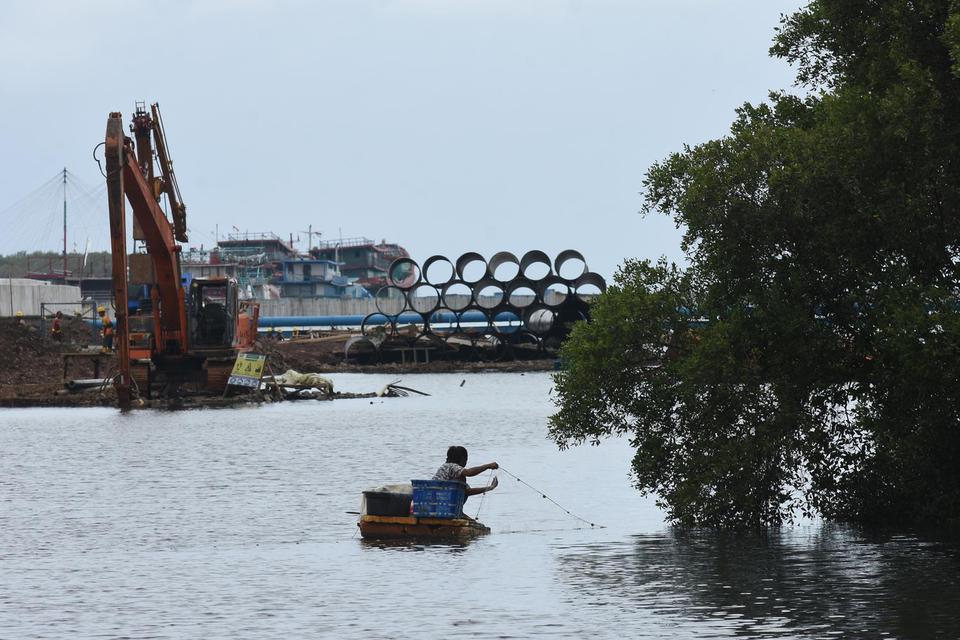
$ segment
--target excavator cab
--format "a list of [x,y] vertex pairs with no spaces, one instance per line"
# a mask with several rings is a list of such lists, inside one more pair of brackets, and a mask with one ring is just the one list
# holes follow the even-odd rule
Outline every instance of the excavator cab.
[[238,295],[236,282],[225,278],[193,278],[190,284],[187,303],[187,323],[189,330],[189,342],[193,350],[206,350],[229,349],[234,345],[238,304]]

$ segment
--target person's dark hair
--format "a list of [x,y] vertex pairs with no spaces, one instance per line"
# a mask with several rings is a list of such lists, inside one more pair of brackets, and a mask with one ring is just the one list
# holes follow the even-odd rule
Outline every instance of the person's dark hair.
[[468,453],[465,447],[459,446],[450,446],[447,451],[446,462],[449,463],[455,463],[461,466],[465,466],[468,459]]

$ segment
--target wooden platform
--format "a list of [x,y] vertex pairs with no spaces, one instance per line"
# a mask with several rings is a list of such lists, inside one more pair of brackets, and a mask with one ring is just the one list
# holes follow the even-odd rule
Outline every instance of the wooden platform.
[[363,539],[389,540],[393,539],[454,540],[465,540],[489,533],[490,529],[478,521],[466,518],[458,519],[447,519],[361,515],[358,524]]

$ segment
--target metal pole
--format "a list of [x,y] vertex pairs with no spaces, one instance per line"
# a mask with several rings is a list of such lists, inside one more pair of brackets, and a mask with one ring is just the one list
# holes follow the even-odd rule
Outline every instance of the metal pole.
[[67,197],[66,193],[67,185],[67,170],[64,166],[63,173],[63,284],[67,285]]

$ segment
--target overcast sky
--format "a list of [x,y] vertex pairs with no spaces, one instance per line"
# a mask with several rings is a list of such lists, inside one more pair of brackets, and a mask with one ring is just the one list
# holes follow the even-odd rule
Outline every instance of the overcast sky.
[[[671,152],[726,133],[738,104],[763,100],[770,89],[791,89],[793,70],[766,54],[780,16],[806,4],[798,0],[207,0],[176,2],[4,0],[0,5],[0,207],[0,253],[59,247],[55,226],[57,203],[46,203],[51,215],[11,206],[65,166],[96,190],[104,182],[90,153],[102,141],[108,112],[119,109],[127,119],[137,101],[160,102],[194,245],[211,246],[217,224],[222,235],[236,229],[299,235],[305,249],[308,224],[328,238],[361,236],[399,242],[419,261],[437,252],[453,257],[469,249],[481,252],[580,249],[593,270],[609,277],[625,257],[680,259],[679,234],[666,216],[639,216],[643,175],[650,164]],[[86,213],[80,203],[70,242],[107,249],[106,211]]]

